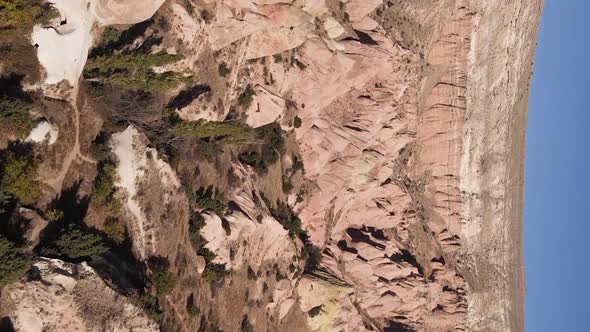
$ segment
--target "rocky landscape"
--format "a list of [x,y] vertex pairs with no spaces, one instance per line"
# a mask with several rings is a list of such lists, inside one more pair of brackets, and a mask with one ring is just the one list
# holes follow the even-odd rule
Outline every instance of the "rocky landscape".
[[522,252],[522,209],[526,120],[536,40],[543,0],[77,0],[0,0],[0,46],[0,189],[0,330],[32,331],[524,331],[524,284]]

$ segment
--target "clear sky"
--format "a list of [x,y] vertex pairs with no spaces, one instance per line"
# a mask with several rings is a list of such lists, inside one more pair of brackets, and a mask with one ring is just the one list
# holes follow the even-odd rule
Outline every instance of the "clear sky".
[[590,155],[590,92],[588,80],[590,76],[590,0],[545,0],[545,5],[535,62],[528,127],[525,192],[525,253],[527,276],[526,332],[580,332],[590,331],[590,256]]

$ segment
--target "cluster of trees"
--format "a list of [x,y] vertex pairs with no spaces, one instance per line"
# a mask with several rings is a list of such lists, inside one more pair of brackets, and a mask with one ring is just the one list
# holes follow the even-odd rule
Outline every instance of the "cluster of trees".
[[175,126],[174,131],[175,134],[181,136],[189,136],[201,140],[211,142],[232,144],[253,142],[256,137],[254,130],[248,126],[235,122],[217,122],[211,121],[199,120],[194,122],[180,122]]
[[177,72],[171,71],[167,71],[161,73],[154,71],[154,67],[162,66],[176,62],[184,58],[181,54],[170,54],[163,52],[157,53],[140,53],[116,54],[101,56],[90,60],[85,69],[85,76],[87,80],[116,86],[124,89],[139,90],[150,92],[158,92],[167,90],[175,87],[182,83],[188,83],[193,80],[192,76]]
[[253,167],[261,175],[266,174],[270,165],[276,162],[285,151],[285,145],[284,134],[279,124],[275,122],[255,129],[254,130],[256,137],[261,144],[253,144],[239,154],[238,158],[243,163]]

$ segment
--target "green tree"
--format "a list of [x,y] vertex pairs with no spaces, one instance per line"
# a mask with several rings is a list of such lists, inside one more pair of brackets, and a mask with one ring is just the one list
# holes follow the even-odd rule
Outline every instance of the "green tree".
[[92,194],[93,192],[93,199],[98,203],[102,203],[106,202],[114,190],[116,175],[115,165],[111,163],[106,162],[99,165],[99,169],[94,184]]
[[148,266],[151,273],[150,280],[152,284],[155,288],[158,296],[165,296],[169,294],[176,286],[177,282],[177,278],[174,274],[169,271],[169,264],[167,258],[153,256],[148,259]]
[[45,255],[63,257],[73,260],[83,259],[85,258],[96,259],[108,251],[108,248],[102,239],[99,235],[82,229],[77,226],[71,225],[64,228],[56,240],[47,247],[41,249],[41,252]]
[[254,130],[246,125],[234,122],[219,122],[199,120],[194,122],[179,122],[174,129],[175,133],[180,136],[190,136],[199,139],[213,141],[217,141],[225,143],[246,143],[254,141],[256,137]]
[[239,95],[238,99],[238,103],[242,108],[247,109],[248,109],[253,101],[253,97],[255,94],[254,90],[252,89],[251,85],[248,85],[244,91]]
[[36,121],[32,118],[31,113],[34,109],[34,104],[23,101],[23,100],[7,98],[0,98],[0,128],[1,128],[13,134],[19,138],[23,138],[27,136],[36,125]]
[[39,183],[37,180],[37,176],[38,162],[31,153],[17,155],[16,152],[8,151],[5,160],[2,177],[0,184],[3,192],[8,195],[24,203],[32,203],[40,194]]
[[89,61],[85,68],[85,77],[90,81],[95,81],[120,87],[127,89],[141,90],[151,92],[158,92],[173,88],[182,83],[187,83],[192,81],[192,77],[182,73],[169,71],[161,73],[156,73],[152,67],[162,66],[176,62],[184,58],[181,54],[170,54],[163,52],[151,54],[136,53],[118,54],[100,56]]
[[14,244],[2,237],[0,237],[0,287],[4,287],[8,284],[17,280],[25,274],[29,270],[31,263],[31,259],[19,252],[17,248],[15,248]]

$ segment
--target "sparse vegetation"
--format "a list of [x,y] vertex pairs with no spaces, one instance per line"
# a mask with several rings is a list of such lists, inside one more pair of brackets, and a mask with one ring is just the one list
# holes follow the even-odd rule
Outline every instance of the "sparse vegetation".
[[2,237],[0,237],[0,288],[19,279],[21,277],[29,270],[31,263],[31,259],[24,255],[15,247],[13,243]]
[[58,221],[64,218],[64,212],[58,209],[50,209],[45,213],[46,215],[46,219],[50,222]]
[[199,255],[204,257],[206,263],[210,263],[215,257],[215,254],[205,247],[207,241],[201,236],[200,231],[204,225],[204,219],[202,215],[193,211],[189,220],[189,237],[193,248],[195,252]]
[[276,207],[274,207],[265,195],[261,194],[262,199],[270,210],[272,216],[289,232],[289,236],[293,239],[298,238],[303,242],[304,246],[302,256],[306,263],[305,267],[305,271],[310,272],[318,268],[322,258],[321,250],[310,241],[307,232],[303,230],[300,218],[296,215],[289,205],[279,200],[276,203]]

